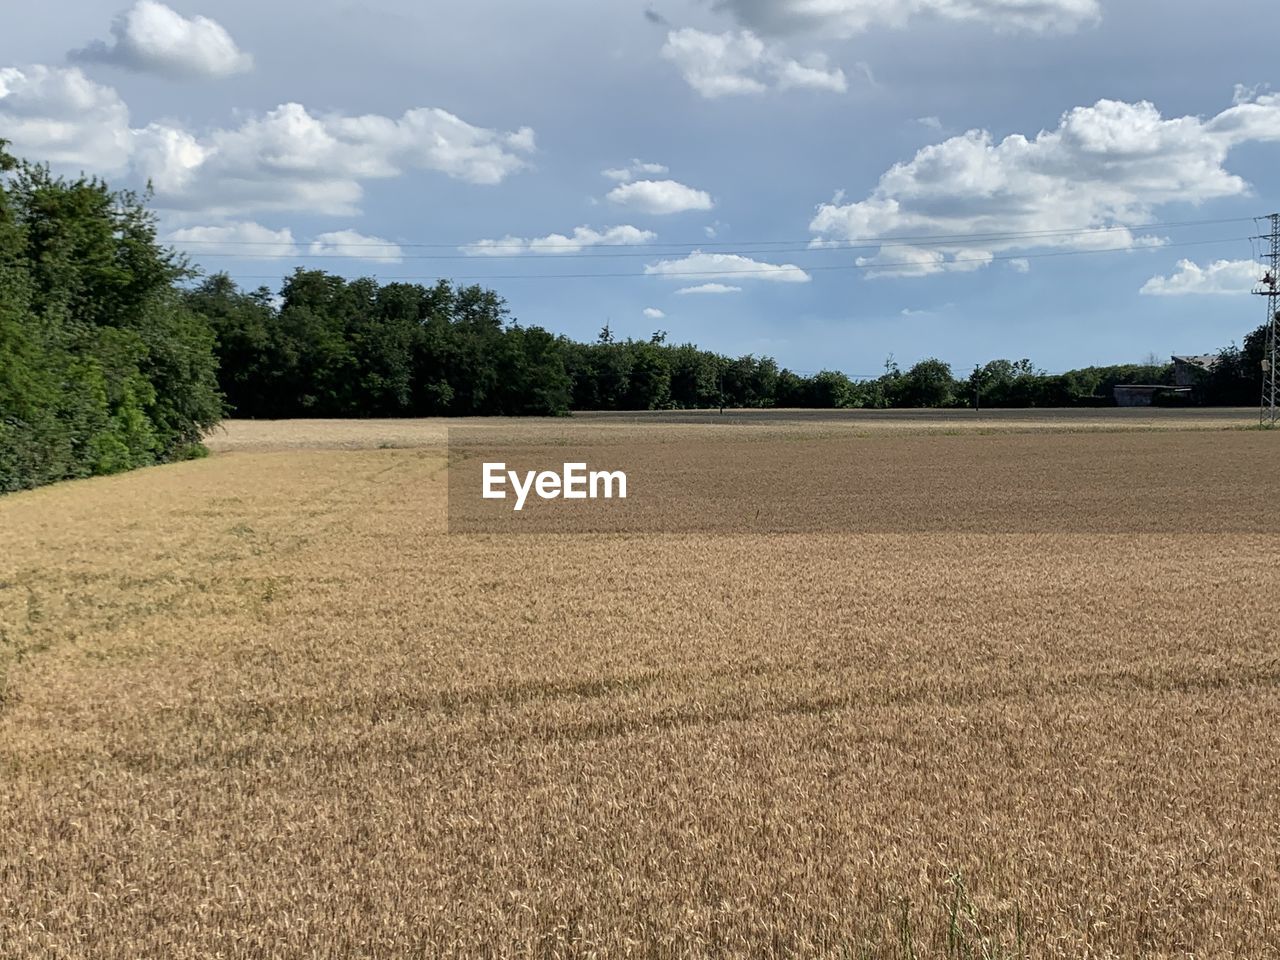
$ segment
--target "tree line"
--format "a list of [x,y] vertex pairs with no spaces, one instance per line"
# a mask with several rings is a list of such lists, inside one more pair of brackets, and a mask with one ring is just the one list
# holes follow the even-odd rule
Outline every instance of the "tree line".
[[[201,437],[225,415],[256,418],[563,415],[572,410],[640,410],[775,407],[842,408],[1105,405],[1114,384],[1172,384],[1170,364],[1091,367],[1051,376],[1025,360],[995,360],[958,377],[947,363],[930,357],[902,370],[890,359],[878,378],[855,380],[836,370],[802,375],[761,356],[732,357],[669,340],[662,330],[645,339],[616,339],[607,324],[593,343],[581,342],[515,321],[501,296],[477,285],[384,283],[298,268],[278,290],[242,290],[225,273],[204,277],[184,258],[160,244],[146,197],[83,177],[71,181],[7,155],[0,140],[0,492],[201,455]],[[1265,328],[1220,352],[1218,364],[1196,384],[1195,403],[1252,404],[1259,399]]]
[[[904,370],[890,359],[878,378],[855,380],[836,370],[801,375],[761,356],[730,357],[688,344],[671,343],[661,330],[646,339],[616,339],[607,325],[594,342],[584,343],[512,320],[505,302],[491,290],[441,281],[432,286],[345,279],[321,271],[298,268],[275,295],[266,287],[242,292],[227,275],[210,276],[185,295],[188,307],[209,320],[216,336],[223,392],[233,415],[264,418],[406,416],[563,415],[572,410],[644,410],[771,407],[823,408],[958,407],[1062,407],[1111,405],[1114,385],[1132,383],[1173,385],[1172,363],[1096,366],[1050,375],[1027,360],[994,360],[959,378],[941,359],[925,359]],[[1264,329],[1247,336],[1244,347],[1223,349],[1216,367],[1196,384],[1193,403],[1246,404],[1258,401]]]

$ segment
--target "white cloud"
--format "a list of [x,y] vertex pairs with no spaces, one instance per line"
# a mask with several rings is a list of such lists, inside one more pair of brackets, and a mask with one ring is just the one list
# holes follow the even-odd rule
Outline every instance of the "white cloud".
[[[891,166],[865,200],[849,204],[840,199],[820,205],[810,225],[818,246],[831,239],[863,242],[885,237],[886,243],[876,255],[860,260],[876,274],[918,276],[974,267],[998,252],[1043,248],[1110,249],[1161,245],[1160,237],[1135,237],[1133,230],[1154,221],[1157,208],[1168,203],[1196,203],[1248,193],[1249,184],[1223,166],[1231,149],[1242,142],[1280,141],[1280,95],[1267,94],[1238,104],[1207,120],[1192,116],[1164,119],[1152,104],[1103,101],[1065,113],[1056,128],[1030,138],[1014,134],[996,143],[988,132],[976,130],[921,149],[911,160]],[[964,250],[942,243],[906,246],[894,243],[895,237],[967,237]]]
[[696,250],[688,256],[674,260],[664,260],[645,266],[645,273],[651,275],[678,277],[703,276],[712,279],[739,278],[774,282],[797,283],[808,282],[811,278],[804,270],[792,264],[779,265],[754,260],[737,254],[707,253]]
[[423,107],[406,111],[399,119],[373,114],[358,116],[314,115],[298,103],[287,103],[231,129],[218,129],[201,138],[159,125],[148,128],[150,141],[165,146],[140,155],[140,173],[153,179],[161,206],[233,214],[246,210],[290,210],[339,215],[358,213],[365,180],[393,178],[415,169],[439,172],[457,180],[478,184],[496,184],[526,165],[522,155],[533,149],[533,133],[526,128],[510,134],[473,126],[443,110]]
[[742,94],[758,94],[770,89],[811,89],[842,93],[847,90],[847,81],[842,69],[828,67],[826,57],[814,53],[803,62],[785,57],[775,45],[766,43],[750,31],[729,32],[714,34],[690,28],[671,31],[661,53],[679,69],[686,82],[705,98]]
[[1145,295],[1166,296],[1196,294],[1211,294],[1224,295],[1247,294],[1258,285],[1264,271],[1262,264],[1246,260],[1218,260],[1202,267],[1192,261],[1184,259],[1178,261],[1176,272],[1169,276],[1154,276],[1145,283],[1139,292]]
[[205,216],[238,218],[250,211],[301,211],[313,214],[350,215],[358,212],[365,180],[397,177],[411,170],[431,171],[474,184],[496,184],[527,165],[526,155],[535,149],[533,130],[525,127],[510,133],[474,126],[440,108],[414,108],[395,118],[379,115],[315,115],[298,103],[288,103],[234,126],[198,134],[164,122],[131,129],[128,109],[114,89],[92,82],[79,69],[38,66],[0,69],[0,133],[13,142],[13,152],[30,159],[104,175],[129,171],[154,185],[158,208],[195,211]]
[[[187,227],[173,231],[164,239],[191,253],[196,260],[209,254],[230,255],[245,259],[291,258],[299,255],[300,251],[289,228],[273,230],[252,221],[238,221],[229,224]],[[307,255],[319,257],[337,257],[385,263],[402,262],[403,250],[398,244],[376,236],[366,235],[353,230],[341,230],[319,234],[307,247]]]
[[90,80],[77,68],[59,68],[36,65],[28,68],[0,68],[0,135],[12,142],[11,152],[31,160],[106,174],[116,173],[127,168],[134,146],[127,106],[113,89]]
[[606,246],[611,247],[633,246],[638,243],[648,243],[659,236],[651,230],[642,230],[629,224],[624,224],[619,227],[610,227],[602,231],[584,227],[574,227],[572,236],[568,237],[561,233],[552,233],[545,237],[528,238],[507,236],[500,239],[485,239],[468,244],[461,250],[474,256],[506,256],[521,253],[576,253],[588,247]]
[[94,41],[85,48],[70,52],[69,57],[74,61],[111,64],[137,71],[155,72],[172,77],[198,77],[221,78],[252,69],[252,57],[241,51],[227,31],[217,22],[204,16],[184,17],[167,6],[154,0],[139,0],[135,5],[115,18],[111,28],[113,42]]
[[299,252],[290,229],[272,230],[255,222],[237,222],[223,225],[185,227],[172,232],[164,239],[187,250],[198,260],[202,254],[231,254],[248,259],[259,259],[295,257]]
[[669,172],[668,167],[659,163],[647,162],[634,158],[629,165],[624,167],[607,169],[602,172],[602,176],[623,183],[633,180],[643,175],[664,175]]
[[1234,86],[1232,102],[1237,105],[1254,101],[1260,96],[1270,92],[1270,84],[1263,83],[1247,86],[1237,82]]
[[585,226],[576,227],[571,236],[552,234],[544,237],[527,239],[508,235],[499,240],[484,239],[461,248],[464,252],[474,255],[503,256],[527,253],[552,254],[575,253],[589,247],[602,245],[615,246],[644,244],[653,241],[657,236],[654,232],[640,229],[630,225],[621,225],[606,229],[602,232]]
[[843,93],[847,91],[847,82],[843,71],[838,68],[828,68],[825,57],[817,53],[807,58],[808,62],[804,63],[789,59],[782,62],[777,68],[777,85],[780,90],[807,89]]
[[754,75],[759,69],[765,54],[765,43],[751,32],[712,34],[688,28],[670,32],[661,54],[676,65],[687,82],[704,97],[712,98],[724,95],[765,92],[767,83]]
[[900,316],[906,319],[917,319],[934,318],[939,317],[954,308],[954,303],[948,302],[934,308],[903,308],[900,312]]
[[644,316],[649,319],[662,319],[666,317],[665,312],[660,309],[652,307],[648,307],[643,310]]
[[931,115],[917,118],[916,122],[920,125],[935,131],[942,131],[943,125],[939,117]]
[[185,130],[154,123],[143,129],[134,131],[134,148],[133,165],[139,175],[150,182],[159,194],[169,196],[177,195],[190,188],[198,171],[210,154],[211,149]]
[[710,210],[714,204],[709,194],[704,191],[695,189],[673,180],[637,180],[616,186],[607,195],[607,199],[616,204],[645,213],[663,215],[691,211],[701,211]]
[[1008,267],[1018,273],[1026,274],[1030,272],[1030,262],[1025,258],[1014,258],[1007,261]]
[[319,234],[309,246],[308,253],[312,256],[333,256],[387,263],[400,263],[403,258],[403,249],[397,244],[379,237],[365,235],[353,230],[342,230]]
[[738,286],[727,285],[714,282],[682,288],[676,291],[678,295],[701,294],[724,294],[741,292],[742,288]]
[[993,258],[991,253],[983,250],[963,249],[944,252],[917,246],[897,244],[887,244],[871,257],[859,257],[855,262],[860,267],[868,268],[866,276],[874,278],[883,277],[921,277],[945,271],[954,272],[970,272],[989,265]]
[[987,23],[999,30],[1068,31],[1097,20],[1101,14],[1099,0],[717,0],[716,7],[730,11],[741,23],[769,35],[810,31],[845,38],[861,33],[874,26],[902,27],[915,17]]

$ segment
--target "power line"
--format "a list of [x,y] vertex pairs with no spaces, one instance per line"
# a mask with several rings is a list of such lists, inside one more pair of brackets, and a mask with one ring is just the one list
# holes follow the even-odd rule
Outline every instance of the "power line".
[[[687,252],[683,250],[661,251],[591,253],[567,250],[559,253],[549,251],[506,254],[474,253],[452,254],[399,254],[380,257],[353,253],[306,253],[299,251],[283,254],[256,255],[249,253],[236,253],[195,251],[191,255],[203,258],[244,259],[302,259],[311,260],[348,259],[394,261],[416,260],[429,261],[451,261],[462,260],[476,262],[507,260],[531,260],[649,259],[675,256]],[[883,243],[879,242],[857,243],[842,241],[838,243],[825,241],[817,245],[810,245],[747,250],[754,255],[781,255],[868,250],[878,249],[886,245],[912,247],[924,246],[923,241],[912,243]],[[929,242],[928,247],[967,245],[982,242],[1005,242],[1021,238],[1015,235],[997,236],[982,239],[966,237]],[[1096,231],[1078,231],[1063,237],[1096,235]],[[1135,233],[1135,238],[1149,237],[1149,233]]]
[[[805,272],[818,272],[848,270],[883,270],[897,268],[944,267],[971,263],[979,265],[996,262],[1119,253],[1130,253],[1143,249],[1168,249],[1244,242],[1244,237],[1228,237],[1215,239],[1164,244],[1152,248],[1119,247],[960,258],[928,264],[908,260],[889,262],[842,264],[796,267]],[[456,281],[530,280],[608,279],[639,277],[729,279],[740,276],[776,274],[783,268],[775,267],[756,269],[699,271],[666,271],[539,274],[489,274],[454,276],[447,278]],[[400,281],[445,279],[442,274],[388,275],[380,279],[386,281]],[[278,274],[268,275],[241,275],[243,280],[270,280],[279,278]]]
[[[716,241],[707,239],[692,241],[658,241],[639,243],[616,242],[588,244],[582,246],[610,248],[623,247],[640,249],[673,248],[740,248],[770,246],[783,248],[769,252],[783,252],[787,249],[811,250],[844,249],[891,245],[943,245],[955,243],[985,243],[1096,235],[1119,231],[1135,231],[1144,234],[1154,230],[1252,222],[1253,217],[1156,222],[1143,224],[1048,230],[957,234],[865,236],[831,240],[810,237],[797,239]],[[483,241],[446,243],[438,242],[376,240],[344,242],[318,237],[281,240],[200,239],[196,238],[168,239],[165,243],[187,245],[247,247],[279,247],[294,244],[333,245],[346,247],[443,249],[473,251],[467,257],[486,256],[484,251],[503,249],[529,251],[518,256],[564,258],[584,255],[577,251],[555,252],[551,250],[537,252],[530,250],[528,240],[507,242],[495,241],[479,246]]]

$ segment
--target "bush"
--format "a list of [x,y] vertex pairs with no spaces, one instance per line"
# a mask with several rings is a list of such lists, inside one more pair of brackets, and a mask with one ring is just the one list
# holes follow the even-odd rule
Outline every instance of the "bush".
[[111,473],[189,456],[206,430],[222,417],[222,400],[217,383],[213,333],[204,319],[186,308],[175,285],[190,273],[183,262],[156,242],[154,218],[135,194],[111,190],[100,180],[54,178],[47,168],[19,163],[5,153],[0,145],[0,270],[0,493],[65,479]]

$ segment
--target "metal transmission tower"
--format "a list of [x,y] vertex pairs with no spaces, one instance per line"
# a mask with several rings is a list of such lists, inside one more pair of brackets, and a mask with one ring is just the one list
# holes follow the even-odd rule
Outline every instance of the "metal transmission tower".
[[1277,386],[1277,328],[1280,323],[1280,214],[1273,214],[1266,217],[1270,224],[1270,233],[1253,239],[1268,242],[1268,258],[1266,272],[1260,284],[1253,292],[1267,298],[1267,333],[1262,373],[1263,377],[1260,416],[1260,424],[1274,427],[1280,420],[1280,409],[1276,408],[1280,395]]

